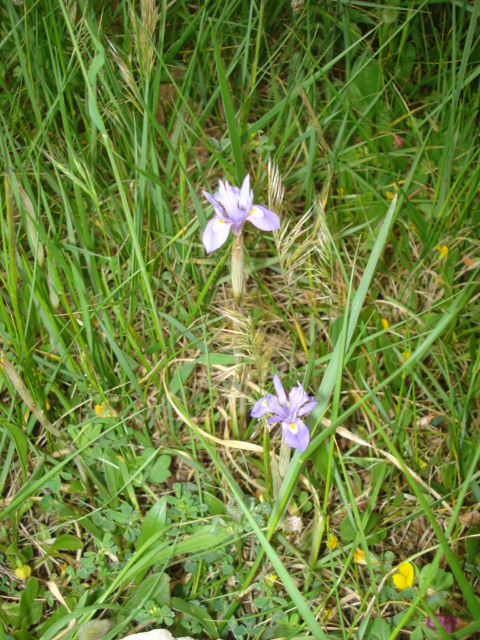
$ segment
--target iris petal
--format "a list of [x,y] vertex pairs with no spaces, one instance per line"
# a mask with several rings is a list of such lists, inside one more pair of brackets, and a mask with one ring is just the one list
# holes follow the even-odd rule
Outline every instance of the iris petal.
[[276,213],[260,205],[255,204],[250,211],[248,215],[248,220],[258,228],[265,231],[269,231],[278,230],[280,227],[280,221]]
[[267,404],[267,396],[258,400],[254,405],[250,414],[254,418],[259,418],[265,415],[269,410]]
[[205,228],[202,240],[208,254],[210,253],[224,244],[228,237],[230,231],[231,223],[227,222],[219,217],[216,217],[209,221]]
[[238,202],[238,206],[245,211],[250,211],[252,205],[253,197],[252,193],[250,189],[250,178],[249,174],[247,174],[242,184],[239,195]]
[[293,422],[297,428],[296,433],[293,433],[288,424],[282,422],[282,431],[284,440],[287,445],[302,452],[307,448],[310,440],[310,434],[308,428],[302,421],[297,419]]
[[274,376],[273,382],[275,390],[276,391],[278,400],[281,405],[286,406],[287,404],[287,397],[282,384],[278,375],[276,373]]
[[302,406],[298,411],[298,415],[301,416],[305,415],[309,413],[314,410],[318,403],[315,400],[311,399]]

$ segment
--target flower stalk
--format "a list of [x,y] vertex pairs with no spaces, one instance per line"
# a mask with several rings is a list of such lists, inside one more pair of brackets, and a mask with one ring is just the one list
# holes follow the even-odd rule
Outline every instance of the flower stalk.
[[240,308],[243,300],[246,277],[245,279],[244,262],[244,249],[242,235],[238,234],[234,238],[231,256],[231,268],[232,290],[233,297],[236,307]]

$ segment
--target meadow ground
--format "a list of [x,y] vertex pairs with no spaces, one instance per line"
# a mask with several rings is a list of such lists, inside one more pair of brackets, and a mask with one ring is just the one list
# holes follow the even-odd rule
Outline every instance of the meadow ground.
[[[112,639],[159,627],[193,638],[403,639],[480,637],[479,306],[480,226],[479,103],[480,61],[479,0],[409,0],[387,3],[351,1],[203,2],[135,0],[5,0],[0,8],[0,152],[2,160],[0,282],[0,639]],[[248,173],[253,191],[243,232],[207,254],[201,238],[207,223],[216,216],[214,240],[224,240],[240,194],[228,190],[215,209],[201,192],[215,193],[219,178],[239,187]],[[280,230],[267,230],[265,206],[279,215]],[[274,375],[292,395],[288,403]],[[266,423],[275,414],[285,425]],[[232,296],[231,255],[236,299]]]

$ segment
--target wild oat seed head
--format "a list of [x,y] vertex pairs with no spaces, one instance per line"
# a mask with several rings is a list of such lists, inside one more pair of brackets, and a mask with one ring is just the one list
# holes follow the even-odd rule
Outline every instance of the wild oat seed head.
[[132,74],[130,69],[126,63],[121,57],[118,53],[113,43],[109,42],[110,47],[112,52],[113,58],[117,66],[124,81],[131,91],[135,91],[135,82]]
[[151,68],[155,54],[155,43],[156,29],[159,18],[155,0],[141,0],[140,5],[140,18],[137,18],[132,9],[130,15],[133,26],[134,41],[139,64],[144,71]]
[[304,276],[308,276],[313,282],[315,291],[328,291],[328,286],[331,279],[332,251],[323,207],[318,200],[312,208],[307,211],[292,228],[288,219],[275,238],[281,271],[287,287],[291,287],[294,282]]
[[269,159],[267,168],[268,178],[268,199],[269,209],[279,212],[280,211],[284,195],[285,188],[281,179],[278,165]]

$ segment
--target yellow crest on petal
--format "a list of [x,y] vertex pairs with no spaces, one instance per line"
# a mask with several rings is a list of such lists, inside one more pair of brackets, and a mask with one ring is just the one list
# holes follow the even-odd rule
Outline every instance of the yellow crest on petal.
[[294,422],[290,422],[289,426],[288,427],[291,433],[295,435],[298,433],[298,424],[297,426]]
[[400,590],[400,591],[412,587],[414,578],[414,566],[409,562],[405,562],[398,565],[397,572],[392,577],[393,582],[396,588]]

